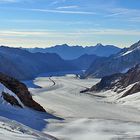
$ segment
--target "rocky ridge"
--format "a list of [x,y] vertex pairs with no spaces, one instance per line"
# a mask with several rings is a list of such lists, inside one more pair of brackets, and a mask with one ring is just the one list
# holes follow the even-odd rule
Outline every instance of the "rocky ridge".
[[[32,97],[30,91],[29,93],[28,89],[25,84],[24,84],[17,80],[2,73],[0,73],[0,83],[3,85],[13,93],[17,96],[23,105],[33,109],[37,111],[46,112],[44,108],[41,105],[34,101]],[[4,91],[2,91],[2,95],[4,99],[12,105],[14,105],[22,108],[23,106],[19,104],[19,100],[18,102],[17,99],[12,95],[10,95]]]
[[[101,81],[89,89],[88,91],[97,91],[97,92],[109,90],[113,90],[115,92],[120,93],[124,91],[125,91],[123,95],[120,97],[125,97],[129,95],[136,94],[134,93],[140,92],[140,64],[137,65],[131,69],[126,73],[122,74],[123,73],[114,74],[109,76],[103,77]],[[128,90],[126,90],[128,86],[131,86],[129,85],[134,85]]]

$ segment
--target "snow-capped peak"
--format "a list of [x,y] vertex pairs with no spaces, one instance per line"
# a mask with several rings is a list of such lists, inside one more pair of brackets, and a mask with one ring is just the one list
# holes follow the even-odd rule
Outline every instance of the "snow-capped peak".
[[125,49],[124,48],[124,52],[123,50],[120,56],[124,56],[129,54],[135,51],[140,50],[140,41],[138,41],[138,42],[134,44],[131,46],[129,47],[131,48]]

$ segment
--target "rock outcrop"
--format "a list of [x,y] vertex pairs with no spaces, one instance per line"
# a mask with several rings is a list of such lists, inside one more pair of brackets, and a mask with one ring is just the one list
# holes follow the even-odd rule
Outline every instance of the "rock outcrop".
[[117,86],[117,82],[122,78],[122,74],[118,73],[119,74],[114,74],[110,76],[103,77],[102,80],[91,88],[90,91],[96,91],[107,90],[112,89],[116,84]]
[[[0,83],[1,83],[10,90],[17,95],[20,100],[23,104],[24,105],[35,110],[45,112],[45,109],[40,105],[36,102],[34,101],[29,91],[28,90],[28,89],[25,84],[22,83],[15,79],[4,74],[0,73]],[[17,102],[13,97],[8,95],[5,93],[3,93],[5,100],[9,101],[11,104],[15,104],[19,106]]]
[[119,93],[123,91],[125,91],[128,86],[133,85],[130,89],[125,92],[124,93],[121,97],[125,97],[129,95],[131,95],[135,93],[140,92],[140,64],[139,64],[134,67],[135,68],[130,69],[127,73],[123,74],[122,73],[114,74],[109,76],[103,77],[101,81],[88,90],[89,91],[95,91],[99,92],[103,90],[113,90],[115,92]]
[[4,100],[11,104],[13,106],[17,106],[21,108],[23,108],[18,101],[14,96],[7,94],[9,93],[2,92],[2,96]]

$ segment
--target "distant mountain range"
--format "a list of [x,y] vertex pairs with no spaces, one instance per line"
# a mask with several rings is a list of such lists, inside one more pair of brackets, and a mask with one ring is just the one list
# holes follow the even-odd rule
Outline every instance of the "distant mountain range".
[[[102,44],[98,44],[94,47],[88,47],[84,48],[80,46],[71,47],[65,44],[60,46],[58,45],[54,47],[50,48],[42,49],[37,48],[33,49],[25,49],[27,50],[20,48],[12,48],[4,46],[0,46],[0,72],[1,72],[10,76],[16,78],[20,80],[26,80],[31,79],[39,75],[39,74],[53,72],[58,72],[56,73],[67,71],[78,71],[87,70],[90,66],[92,64],[97,62],[101,60],[101,62],[109,58],[103,57],[101,56],[108,56],[113,54],[116,53],[122,49],[110,45],[104,46]],[[62,59],[64,58],[66,59],[70,59],[71,60],[66,60]],[[63,54],[63,58],[62,58],[61,59],[62,56]],[[55,52],[57,53],[52,53]]]
[[57,54],[43,53],[31,53],[25,50],[17,48],[12,48],[1,46],[0,49],[0,72],[2,72],[3,73],[21,80],[30,79],[34,78],[36,76],[41,73],[51,72],[68,71],[72,70],[76,70],[79,68],[77,68],[69,62],[64,60],[59,56]]
[[77,71],[86,70],[91,64],[93,62],[100,57],[93,55],[88,55],[86,54],[76,59],[72,60],[64,60],[58,55],[54,53],[42,53],[38,52],[36,53],[32,53],[22,49],[18,48],[13,48],[2,46],[0,48],[0,72],[1,72],[8,75],[18,79],[21,80],[26,80],[31,79],[42,73],[57,72],[57,73],[66,71],[70,72],[71,71]]
[[121,49],[115,46],[111,45],[107,45],[105,46],[101,44],[98,44],[95,46],[84,47],[80,46],[70,46],[66,44],[62,44],[64,45],[57,45],[53,47],[47,48],[33,48],[25,49],[33,53],[39,52],[44,53],[56,53],[64,59],[67,60],[71,60],[76,59],[81,56],[85,54],[92,55],[94,55],[102,57],[107,57],[113,54],[114,54],[118,53]]
[[138,41],[138,42],[134,44],[128,48],[125,48],[123,49],[118,53],[107,58],[102,58],[98,59],[92,63],[92,64],[88,69],[86,72],[86,77],[90,76],[97,77],[102,77],[113,74],[118,73],[124,73],[128,71],[129,69],[133,67],[139,63],[140,63],[140,41]]

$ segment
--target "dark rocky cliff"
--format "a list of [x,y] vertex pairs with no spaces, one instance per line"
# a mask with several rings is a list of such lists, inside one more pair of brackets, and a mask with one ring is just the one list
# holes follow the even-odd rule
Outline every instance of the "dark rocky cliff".
[[[45,112],[45,110],[41,105],[34,101],[32,97],[30,91],[29,93],[28,89],[25,84],[24,84],[19,81],[4,74],[0,73],[0,83],[1,83],[10,90],[17,95],[20,100],[23,104],[24,105],[35,110]],[[5,100],[9,100],[8,101],[12,103],[10,104],[15,104],[13,103],[18,104],[16,103],[17,101],[15,99],[14,100],[12,95],[11,97],[9,96],[5,93],[4,94]]]

